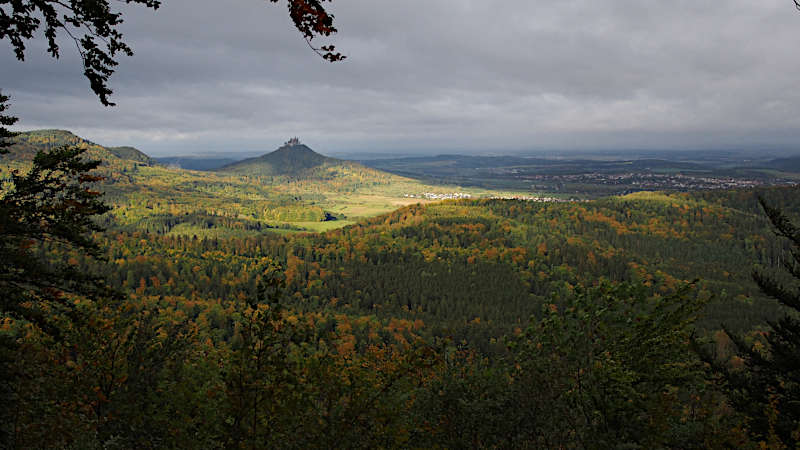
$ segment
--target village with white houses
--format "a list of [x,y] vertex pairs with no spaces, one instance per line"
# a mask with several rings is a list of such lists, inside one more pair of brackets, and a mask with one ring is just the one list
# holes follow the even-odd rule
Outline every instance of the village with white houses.
[[[404,198],[415,198],[431,200],[472,199],[473,195],[466,193],[459,192],[447,193],[438,193],[426,192],[421,194],[404,194]],[[514,195],[512,196],[493,196],[488,198],[494,199],[513,200],[539,202],[566,202],[570,200],[552,197]]]
[[409,198],[417,198],[431,200],[463,199],[471,199],[473,195],[466,193],[457,192],[451,193],[438,193],[426,192],[421,194],[404,194],[404,197]]

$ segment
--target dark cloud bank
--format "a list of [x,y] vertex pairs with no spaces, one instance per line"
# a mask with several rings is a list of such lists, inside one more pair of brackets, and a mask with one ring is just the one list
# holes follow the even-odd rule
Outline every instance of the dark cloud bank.
[[12,98],[23,128],[55,127],[70,129],[95,141],[111,145],[133,144],[153,154],[271,150],[294,134],[324,152],[379,152],[507,151],[609,148],[800,148],[800,59],[795,48],[800,34],[800,16],[786,0],[680,0],[672,1],[510,0],[502,2],[463,0],[337,0],[333,6],[340,31],[334,43],[350,57],[343,63],[327,64],[313,54],[290,24],[283,7],[256,0],[167,0],[158,12],[128,7],[124,32],[137,55],[124,59],[112,83],[117,108],[103,108],[90,92],[72,48],[65,44],[61,60],[48,59],[40,43],[31,44],[26,63],[17,63],[7,45],[0,49],[0,85]]

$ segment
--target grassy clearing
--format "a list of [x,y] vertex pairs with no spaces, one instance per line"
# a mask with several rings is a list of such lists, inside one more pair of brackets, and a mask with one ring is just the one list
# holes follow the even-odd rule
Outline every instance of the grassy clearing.
[[[326,221],[318,222],[291,222],[291,225],[306,229],[299,232],[305,231],[322,232],[347,226],[355,223],[355,221],[345,219],[345,220]],[[289,232],[298,232],[298,230],[286,230]]]

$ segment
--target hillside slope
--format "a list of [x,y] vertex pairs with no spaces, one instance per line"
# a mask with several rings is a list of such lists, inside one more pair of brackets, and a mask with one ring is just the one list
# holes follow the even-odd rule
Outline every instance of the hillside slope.
[[244,175],[258,177],[267,177],[318,182],[338,185],[346,190],[353,190],[345,186],[351,184],[369,186],[385,186],[394,183],[411,181],[406,178],[376,169],[369,168],[355,162],[328,157],[318,153],[295,138],[274,151],[258,157],[247,159],[233,163],[218,169],[220,173]]
[[122,146],[120,147],[108,147],[107,149],[113,154],[121,159],[133,161],[145,164],[146,165],[152,165],[156,163],[155,160],[137,148],[128,146]]
[[220,171],[252,175],[271,176],[296,176],[305,171],[324,165],[333,165],[345,163],[343,161],[321,155],[307,146],[296,141],[290,141],[274,151],[258,157],[250,158],[230,164],[219,169]]
[[5,156],[5,160],[20,161],[31,161],[38,150],[48,150],[62,146],[76,146],[82,148],[86,148],[88,157],[101,160],[105,162],[117,162],[119,158],[112,152],[108,149],[95,143],[78,136],[69,131],[53,129],[47,129],[43,130],[37,130],[20,133],[12,139],[13,145],[9,148],[10,153]]

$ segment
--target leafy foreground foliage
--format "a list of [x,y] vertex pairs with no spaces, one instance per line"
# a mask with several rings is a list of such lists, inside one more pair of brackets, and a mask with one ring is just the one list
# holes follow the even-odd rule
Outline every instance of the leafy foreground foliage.
[[[89,257],[99,256],[100,250],[86,232],[98,230],[91,216],[107,212],[108,208],[99,200],[100,192],[91,190],[91,185],[100,179],[88,173],[100,164],[96,161],[83,161],[81,149],[62,147],[49,152],[36,154],[31,169],[25,176],[13,171],[0,199],[0,267],[0,316],[5,326],[23,322],[52,340],[61,334],[61,321],[78,321],[84,319],[74,301],[75,296],[95,300],[111,296],[111,292],[99,278],[88,275],[71,265],[37,255],[36,249],[46,245],[62,251],[79,251]],[[26,367],[13,364],[15,351],[20,348],[14,334],[2,333],[0,337],[0,373],[3,383],[0,387],[0,395],[6,404],[12,404],[20,395],[12,381],[26,377]],[[12,423],[13,412],[5,408],[0,414],[3,423]],[[0,431],[0,436],[9,436],[4,426]]]
[[[690,324],[703,304],[687,300],[685,289],[666,297],[649,297],[641,284],[601,285],[579,291],[560,306],[548,305],[542,319],[533,321],[525,330],[509,340],[509,357],[502,363],[484,367],[482,372],[464,372],[465,366],[452,368],[434,382],[440,392],[424,408],[433,413],[436,433],[446,447],[559,448],[604,448],[719,447],[744,444],[743,437],[720,407],[720,398],[709,383],[703,366],[690,347]],[[476,365],[470,363],[467,370],[475,370]]]
[[48,328],[47,319],[54,308],[71,308],[69,299],[65,298],[65,293],[94,298],[105,294],[102,281],[88,276],[73,266],[39,258],[34,255],[34,247],[49,244],[59,249],[78,250],[91,257],[100,256],[100,249],[85,233],[99,230],[91,217],[109,210],[100,200],[101,193],[90,189],[92,183],[100,179],[87,173],[100,165],[97,161],[85,161],[81,159],[82,149],[63,147],[48,153],[40,153],[34,159],[32,168],[25,176],[12,171],[10,183],[13,187],[0,200],[0,247],[4,256],[0,264],[0,289],[4,294],[0,307],[0,312],[35,324],[41,328]]
[[18,118],[7,115],[6,111],[10,108],[8,102],[10,98],[2,94],[0,90],[0,155],[5,154],[7,151],[6,147],[11,145],[11,139],[17,134],[10,131],[7,127],[15,124],[18,120]]
[[[123,22],[123,13],[113,7],[114,3],[107,0],[95,0],[91,2],[47,0],[17,0],[2,2],[4,9],[0,10],[0,41],[7,41],[18,60],[25,61],[26,42],[36,37],[40,29],[47,41],[47,53],[57,59],[60,55],[61,39],[71,40],[77,48],[82,63],[84,76],[89,81],[90,87],[104,106],[114,105],[108,97],[113,93],[109,86],[109,78],[115,73],[119,55],[133,56],[133,50],[124,40],[120,28]],[[337,32],[333,24],[334,16],[327,12],[320,0],[287,0],[288,14],[295,27],[313,50],[321,57],[330,62],[340,61],[346,58],[331,45],[313,46],[311,42],[316,37],[328,37]],[[161,0],[125,0],[126,3],[154,9],[160,8]],[[270,0],[272,4],[280,0]]]

